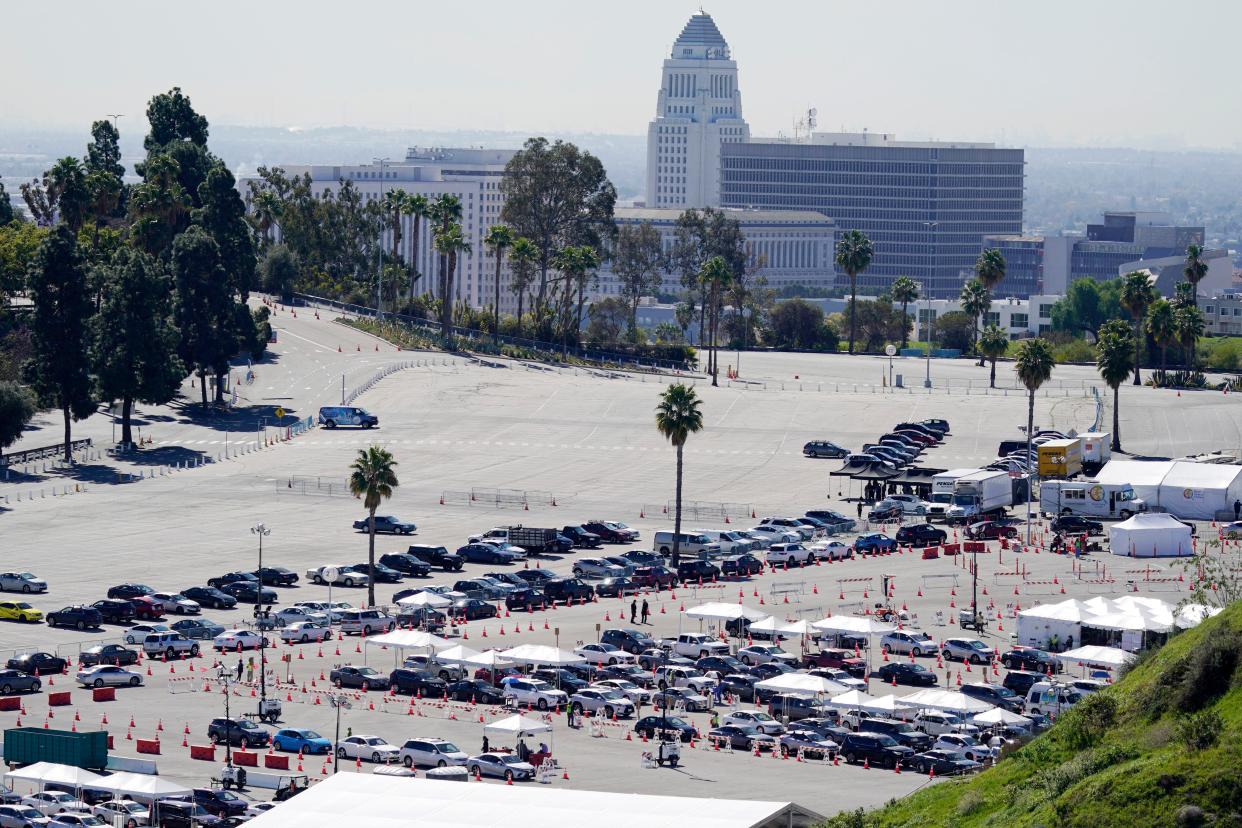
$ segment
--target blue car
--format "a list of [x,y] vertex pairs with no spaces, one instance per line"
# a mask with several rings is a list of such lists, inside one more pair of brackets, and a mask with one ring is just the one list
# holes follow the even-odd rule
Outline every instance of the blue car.
[[873,552],[894,551],[896,547],[896,541],[880,532],[861,535],[855,540],[854,549],[856,553],[860,553],[869,551]]
[[275,750],[285,752],[299,752],[309,754],[326,754],[331,751],[332,742],[311,729],[297,728],[285,728],[277,731],[273,738],[273,746]]

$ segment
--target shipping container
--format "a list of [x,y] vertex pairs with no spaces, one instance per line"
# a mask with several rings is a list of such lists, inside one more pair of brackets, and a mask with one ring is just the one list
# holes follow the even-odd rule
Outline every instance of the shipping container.
[[93,731],[75,732],[28,727],[9,728],[4,731],[4,760],[6,764],[26,765],[44,761],[90,769],[103,769],[107,762],[107,745],[108,735],[106,731]]

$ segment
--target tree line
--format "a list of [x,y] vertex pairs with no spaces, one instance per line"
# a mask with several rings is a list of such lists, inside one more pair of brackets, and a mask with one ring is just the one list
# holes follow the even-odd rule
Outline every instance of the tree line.
[[[0,385],[0,448],[13,444],[39,408],[59,411],[64,421],[65,459],[70,462],[71,423],[91,415],[102,402],[119,405],[123,444],[132,443],[133,404],[164,404],[174,399],[186,374],[196,374],[203,408],[222,400],[231,360],[239,354],[261,357],[270,334],[266,307],[252,312],[246,302],[255,276],[255,238],[232,173],[208,148],[208,124],[178,87],[153,97],[147,107],[149,131],[144,140],[145,157],[134,168],[141,182],[126,185],[116,125],[106,119],[94,122],[84,157],[62,157],[40,178],[20,185],[32,222],[6,211],[0,231],[0,324],[5,336],[0,369],[11,373]],[[9,305],[10,294],[22,291],[31,301],[29,312]]]

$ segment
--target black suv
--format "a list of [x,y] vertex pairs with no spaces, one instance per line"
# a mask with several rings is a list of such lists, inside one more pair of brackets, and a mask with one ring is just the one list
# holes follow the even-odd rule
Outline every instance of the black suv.
[[410,545],[405,552],[433,566],[438,567],[444,571],[460,571],[464,565],[464,561],[461,556],[454,552],[451,552],[442,546],[418,545]]
[[291,586],[299,581],[299,575],[286,567],[265,567],[252,572],[266,586]]
[[254,747],[266,747],[270,741],[270,735],[251,720],[247,719],[235,719],[218,717],[213,718],[207,729],[208,738],[219,744],[225,742],[245,748]]
[[1016,692],[1002,685],[990,683],[972,683],[959,686],[958,690],[965,695],[984,701],[995,706],[1002,707],[1011,712],[1020,713],[1023,707],[1022,697],[1018,696]]
[[857,764],[865,761],[870,765],[885,768],[892,768],[899,764],[908,765],[914,756],[913,750],[900,744],[892,737],[884,734],[862,731],[846,735],[840,744],[840,754],[848,764]]
[[683,581],[696,581],[700,579],[707,581],[719,576],[721,572],[720,568],[710,562],[699,559],[685,560],[679,562],[676,571],[677,576]]
[[1060,533],[1098,535],[1103,534],[1103,524],[1077,515],[1061,515],[1053,520],[1050,526],[1053,532]]
[[1032,671],[1018,670],[1010,670],[1003,679],[1002,686],[1011,691],[1021,698],[1025,698],[1029,693],[1030,689],[1035,683],[1046,679],[1046,674],[1037,673]]
[[943,530],[925,523],[919,523],[901,527],[896,533],[895,539],[898,544],[921,547],[926,546],[936,546],[944,544],[947,539],[947,533]]
[[759,681],[757,677],[745,674],[729,674],[721,677],[720,682],[722,692],[731,694],[743,702],[750,703],[756,699],[756,691],[755,684]]
[[630,628],[613,628],[604,631],[601,638],[601,643],[615,646],[636,656],[643,651],[657,646],[653,638],[645,632]]
[[550,602],[571,600],[579,601],[592,599],[594,595],[594,588],[578,578],[570,577],[562,577],[548,580],[542,584],[545,595]]
[[88,606],[71,606],[47,613],[45,619],[47,626],[52,627],[58,626],[75,628],[81,630],[89,628],[97,629],[104,623],[104,617],[98,609]]
[[214,828],[223,824],[223,820],[210,813],[196,802],[183,799],[166,798],[155,802],[151,810],[150,824],[159,828]]
[[442,698],[447,690],[447,683],[439,677],[427,671],[404,668],[399,668],[392,671],[389,676],[389,684],[393,691],[400,694],[419,695],[430,698]]
[[106,623],[123,624],[133,620],[135,614],[132,606],[128,601],[112,599],[102,599],[90,605],[101,614],[102,620]]
[[910,723],[892,719],[878,717],[874,718],[867,717],[862,719],[857,727],[860,732],[866,732],[879,733],[890,736],[900,744],[913,749],[916,753],[931,749],[934,740],[926,733],[917,729]]
[[587,530],[581,526],[565,526],[560,530],[560,534],[566,537],[573,542],[574,546],[578,548],[597,548],[601,546],[602,540],[600,536]]
[[764,568],[763,562],[751,554],[742,554],[724,559],[719,566],[723,575],[749,576],[761,574]]
[[1016,649],[1003,653],[1000,657],[1000,661],[1007,669],[1014,670],[1019,669],[1032,671],[1046,674],[1050,671],[1058,674],[1062,669],[1059,659],[1043,650],[1033,649]]
[[205,607],[211,607],[217,609],[227,609],[235,607],[238,602],[236,598],[214,587],[195,586],[182,590],[181,594]]
[[195,802],[202,806],[208,813],[223,818],[239,816],[247,810],[247,802],[234,793],[207,788],[194,788],[193,795]]
[[429,576],[432,568],[431,564],[418,556],[408,553],[392,553],[381,555],[377,562],[382,565],[405,575],[419,577]]

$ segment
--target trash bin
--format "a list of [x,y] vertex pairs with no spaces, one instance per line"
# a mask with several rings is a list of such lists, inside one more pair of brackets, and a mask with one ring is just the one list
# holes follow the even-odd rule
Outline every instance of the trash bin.
[[899,388],[903,388],[903,375],[899,373],[895,374],[894,387]]

